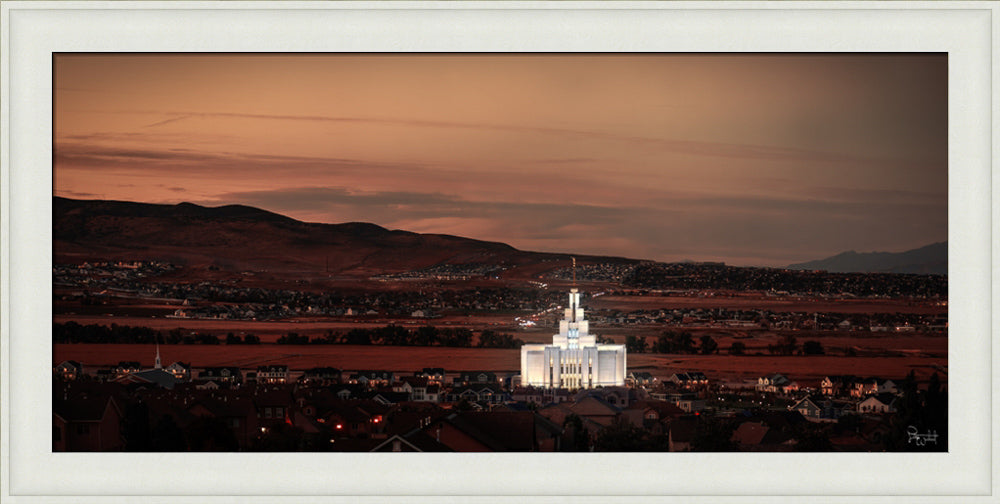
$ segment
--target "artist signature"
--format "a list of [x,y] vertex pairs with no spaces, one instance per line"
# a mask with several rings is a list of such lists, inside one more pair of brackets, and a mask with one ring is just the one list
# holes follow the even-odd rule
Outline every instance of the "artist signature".
[[918,446],[925,446],[928,442],[937,444],[938,434],[933,430],[928,431],[927,433],[921,434],[916,426],[911,425],[907,427],[908,443],[914,443]]

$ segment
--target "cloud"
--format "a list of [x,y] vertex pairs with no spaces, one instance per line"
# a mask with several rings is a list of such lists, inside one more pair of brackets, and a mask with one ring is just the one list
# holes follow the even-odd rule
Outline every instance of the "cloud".
[[763,145],[750,145],[722,142],[692,141],[563,128],[481,123],[412,119],[299,115],[260,114],[225,112],[180,112],[135,111],[126,113],[151,114],[165,114],[173,117],[148,125],[152,127],[190,118],[230,118],[264,120],[322,122],[352,124],[372,124],[395,125],[429,128],[444,128],[568,136],[619,142],[656,148],[687,155],[744,159],[843,162],[873,162],[877,160],[840,153],[814,151]]
[[384,163],[344,158],[253,154],[219,151],[202,151],[183,148],[136,148],[114,147],[73,142],[57,142],[55,146],[54,161],[56,168],[84,168],[92,170],[105,170],[140,167],[150,172],[158,168],[167,169],[173,173],[183,171],[209,174],[215,169],[229,176],[233,175],[233,169],[242,174],[248,171],[260,171],[267,175],[292,171],[309,171],[315,174],[315,169],[323,169],[325,175],[335,174],[339,171],[343,173],[355,173],[359,170],[385,170],[384,176],[390,176],[395,172],[408,173],[423,166],[415,163]]
[[55,192],[57,196],[67,197],[72,198],[96,198],[102,195],[88,192],[81,192],[69,190],[61,189],[57,189]]
[[145,126],[147,128],[160,126],[184,120],[191,116],[181,116],[177,117],[168,119],[156,122]]

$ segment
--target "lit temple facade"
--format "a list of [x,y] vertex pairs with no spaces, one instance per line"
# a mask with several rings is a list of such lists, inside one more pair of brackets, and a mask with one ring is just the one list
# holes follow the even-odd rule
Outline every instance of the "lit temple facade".
[[624,386],[626,373],[626,350],[624,345],[610,344],[597,344],[595,335],[589,334],[588,321],[584,319],[584,310],[580,306],[580,293],[574,287],[569,294],[569,304],[559,325],[559,334],[554,335],[552,345],[523,345],[521,351],[521,384],[525,386],[574,389],[604,386]]

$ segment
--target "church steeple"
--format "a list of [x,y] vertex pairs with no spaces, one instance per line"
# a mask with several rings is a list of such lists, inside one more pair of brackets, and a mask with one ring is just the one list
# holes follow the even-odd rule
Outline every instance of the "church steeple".
[[158,343],[156,345],[156,355],[155,360],[154,369],[160,369],[162,368],[161,364],[161,360]]

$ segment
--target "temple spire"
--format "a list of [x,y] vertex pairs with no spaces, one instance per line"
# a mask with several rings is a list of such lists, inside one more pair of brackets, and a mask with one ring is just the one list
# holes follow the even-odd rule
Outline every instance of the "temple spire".
[[572,261],[572,272],[573,286],[576,286],[577,282],[576,277],[576,261],[575,257],[571,257]]

